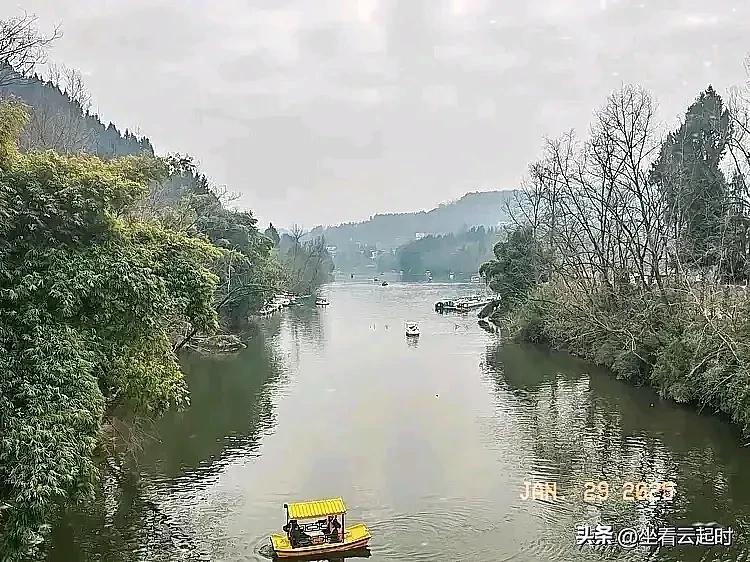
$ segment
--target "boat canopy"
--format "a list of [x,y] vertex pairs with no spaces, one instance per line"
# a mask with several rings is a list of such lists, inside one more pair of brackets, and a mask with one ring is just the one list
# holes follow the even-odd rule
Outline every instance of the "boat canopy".
[[346,507],[342,498],[325,499],[303,502],[284,504],[290,519],[304,519],[317,518],[330,515],[338,515],[346,513]]

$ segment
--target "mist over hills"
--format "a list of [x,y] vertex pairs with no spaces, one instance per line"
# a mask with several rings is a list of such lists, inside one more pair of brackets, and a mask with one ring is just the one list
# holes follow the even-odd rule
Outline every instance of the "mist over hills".
[[329,245],[343,245],[351,243],[357,243],[382,249],[392,249],[414,240],[418,234],[444,234],[461,232],[476,226],[494,227],[508,221],[507,204],[513,200],[514,189],[497,191],[471,192],[456,200],[444,203],[428,211],[377,214],[365,221],[326,227],[318,226],[310,231],[309,237],[324,236]]
[[[113,123],[104,124],[96,113],[90,111],[85,89],[75,81],[76,76],[64,76],[56,83],[35,75],[27,77],[19,76],[15,80],[0,86],[0,98],[15,97],[27,105],[30,112],[30,121],[22,136],[22,148],[52,149],[62,153],[84,152],[106,158],[143,154],[153,156],[156,152],[147,136],[137,135],[125,128],[123,132]],[[345,223],[334,226],[317,226],[303,237],[310,240],[323,235],[328,244],[342,247],[353,244],[380,249],[394,249],[415,240],[418,234],[446,234],[464,232],[475,226],[494,227],[508,220],[506,203],[512,200],[513,190],[469,192],[456,200],[443,203],[428,211],[375,214],[366,221]],[[201,184],[201,194],[208,189],[208,179],[197,173],[183,178],[171,178],[169,182],[179,195],[186,187]],[[279,228],[282,233],[289,231]]]

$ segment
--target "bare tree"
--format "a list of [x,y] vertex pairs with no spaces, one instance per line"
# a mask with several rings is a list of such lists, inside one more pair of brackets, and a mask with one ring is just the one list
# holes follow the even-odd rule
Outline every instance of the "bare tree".
[[9,85],[23,79],[29,75],[37,65],[45,62],[46,50],[50,43],[62,36],[59,27],[54,28],[51,34],[45,35],[39,32],[36,25],[38,20],[36,16],[25,13],[23,15],[3,20],[0,20],[0,87]]
[[587,142],[579,142],[572,132],[546,141],[542,158],[530,166],[528,179],[518,197],[516,223],[532,226],[535,238],[550,251],[552,270],[568,290],[590,295],[615,295],[620,289],[636,283],[642,291],[648,291],[654,283],[663,296],[663,273],[667,240],[664,231],[664,195],[649,182],[648,173],[660,145],[654,122],[654,105],[649,95],[640,88],[626,86],[611,95],[604,106],[597,111]]
[[50,149],[67,154],[85,151],[91,144],[94,132],[90,122],[91,96],[85,85],[82,74],[79,70],[62,65],[50,65],[47,79],[65,95],[62,101],[55,97],[48,96],[31,108],[29,122],[21,138],[21,145],[24,150],[39,150]]

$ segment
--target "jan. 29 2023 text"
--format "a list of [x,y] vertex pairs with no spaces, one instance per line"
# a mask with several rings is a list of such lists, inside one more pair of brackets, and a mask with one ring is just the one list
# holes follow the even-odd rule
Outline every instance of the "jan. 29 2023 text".
[[[583,501],[593,503],[604,501],[614,497],[630,502],[647,501],[672,500],[676,492],[676,483],[669,481],[626,481],[618,485],[614,485],[607,481],[587,481],[580,486],[571,488],[575,494],[582,494]],[[562,490],[555,481],[524,481],[520,496],[521,500],[535,500],[552,501],[564,498],[566,490]]]

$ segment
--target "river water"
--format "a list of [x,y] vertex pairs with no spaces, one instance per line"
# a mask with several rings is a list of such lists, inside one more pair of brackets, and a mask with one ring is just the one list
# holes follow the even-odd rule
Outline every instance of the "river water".
[[[393,283],[386,287],[371,283],[334,283],[323,289],[332,304],[324,309],[308,305],[289,308],[261,321],[258,334],[240,355],[220,358],[185,357],[192,406],[159,421],[138,457],[142,480],[138,487],[107,479],[96,503],[68,511],[54,529],[48,560],[57,562],[151,560],[266,561],[268,536],[284,524],[283,502],[343,495],[349,507],[348,522],[365,521],[373,534],[370,559],[380,561],[550,561],[611,560],[720,561],[750,560],[743,542],[750,520],[750,454],[737,431],[722,420],[661,400],[649,390],[632,388],[593,366],[565,355],[502,342],[478,326],[475,315],[439,315],[432,310],[435,299],[471,292],[470,285]],[[702,522],[734,527],[739,543],[731,548],[687,546],[654,550],[575,546],[576,524],[680,526]],[[677,489],[673,499],[623,501],[623,483],[673,481]],[[522,500],[526,481],[556,482],[558,498]],[[609,498],[586,503],[583,496],[587,482],[609,482]],[[406,341],[404,320],[420,322],[419,341]]]

